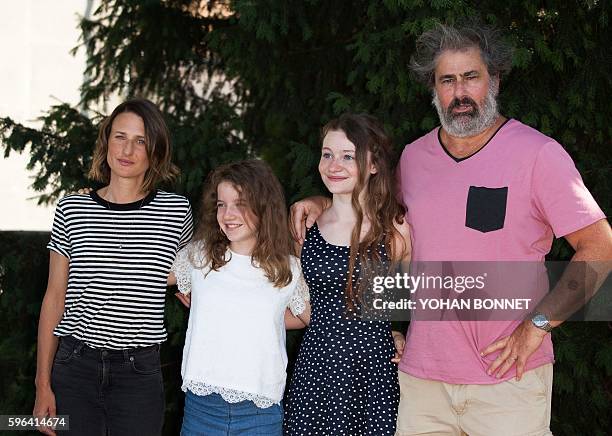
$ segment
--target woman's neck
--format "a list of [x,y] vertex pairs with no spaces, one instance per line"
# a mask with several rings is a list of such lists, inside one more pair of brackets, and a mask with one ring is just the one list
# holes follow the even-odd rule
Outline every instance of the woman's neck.
[[131,179],[121,179],[112,179],[108,185],[98,191],[98,195],[108,202],[119,204],[131,203],[143,199],[148,194],[142,190],[142,181]]
[[[349,224],[355,224],[357,220],[357,217],[352,204],[352,194],[334,194],[332,200],[332,205],[328,210],[333,217],[335,221],[343,222]],[[364,199],[364,195],[362,194],[359,201],[362,210],[365,214]],[[368,219],[364,215],[364,220]]]
[[[334,194],[331,207],[325,210],[318,220],[319,230],[326,241],[335,245],[348,246],[351,242],[351,235],[357,223],[357,217],[352,205],[351,198],[351,194]],[[370,225],[369,218],[365,216],[364,203],[363,198],[360,202],[364,215],[361,227],[360,241],[369,229]]]

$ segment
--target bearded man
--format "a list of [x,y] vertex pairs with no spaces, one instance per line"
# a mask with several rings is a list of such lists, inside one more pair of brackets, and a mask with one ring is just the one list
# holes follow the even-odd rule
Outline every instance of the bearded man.
[[[554,236],[566,238],[576,251],[572,261],[612,260],[612,232],[605,216],[585,186],[571,158],[556,141],[515,119],[507,119],[498,112],[497,98],[502,77],[510,70],[512,50],[494,29],[477,26],[455,27],[439,25],[419,37],[411,66],[416,75],[430,88],[441,125],[405,147],[397,171],[400,198],[407,208],[406,218],[411,227],[412,259],[418,261],[519,261],[542,262],[551,248]],[[550,331],[565,320],[544,303],[523,320],[495,321],[411,321],[399,370],[401,395],[396,435],[550,435],[553,348]],[[292,209],[296,231],[313,224],[326,202],[319,198],[296,203]],[[564,275],[550,295],[571,295],[572,281]]]
[[[550,250],[554,235],[566,238],[576,251],[572,261],[608,260],[612,258],[612,233],[603,213],[585,186],[570,157],[556,141],[514,119],[508,119],[498,113],[497,99],[501,79],[511,67],[511,49],[494,29],[474,26],[458,28],[440,25],[420,36],[411,66],[418,78],[430,88],[441,126],[405,147],[397,171],[413,239],[413,261],[542,261]],[[411,323],[399,373],[402,394],[397,429],[397,435],[436,434],[461,435],[550,435],[553,349],[550,332],[564,320],[551,317],[555,311],[542,305],[524,321],[491,322],[475,321],[434,322],[420,321]],[[556,295],[562,294],[570,277],[557,284]]]

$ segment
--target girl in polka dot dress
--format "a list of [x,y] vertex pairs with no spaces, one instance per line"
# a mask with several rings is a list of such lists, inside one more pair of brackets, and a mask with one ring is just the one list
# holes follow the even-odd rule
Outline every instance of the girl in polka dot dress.
[[333,196],[331,205],[307,232],[301,254],[303,273],[310,290],[311,306],[310,322],[302,343],[286,400],[284,430],[286,435],[321,435],[374,436],[393,435],[395,430],[399,391],[396,365],[403,351],[404,337],[400,332],[392,332],[390,322],[360,319],[361,294],[369,287],[373,273],[361,272],[361,265],[376,265],[386,273],[398,261],[404,260],[409,252],[409,228],[403,218],[404,210],[395,200],[395,186],[391,162],[391,143],[380,123],[373,116],[345,114],[323,127],[323,139],[319,170],[323,181]]

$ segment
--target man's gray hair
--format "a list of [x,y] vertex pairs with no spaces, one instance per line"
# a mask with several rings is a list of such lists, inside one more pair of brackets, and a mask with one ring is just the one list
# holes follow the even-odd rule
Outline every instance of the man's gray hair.
[[472,48],[479,48],[482,59],[486,66],[490,76],[502,75],[510,71],[511,67],[513,47],[503,40],[500,32],[492,27],[475,24],[462,25],[461,27],[455,27],[438,23],[434,28],[423,33],[417,40],[415,54],[411,57],[410,67],[420,82],[432,88],[434,84],[434,72],[438,58],[443,51],[448,50],[460,51]]

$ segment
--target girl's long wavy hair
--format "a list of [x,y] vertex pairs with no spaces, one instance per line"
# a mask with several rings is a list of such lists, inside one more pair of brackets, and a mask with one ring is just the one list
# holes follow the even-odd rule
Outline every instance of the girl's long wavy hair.
[[221,230],[217,220],[217,186],[223,182],[228,182],[238,191],[241,199],[245,202],[250,213],[256,218],[257,240],[254,250],[251,255],[253,265],[264,270],[266,277],[278,288],[286,286],[292,281],[290,257],[293,252],[293,246],[288,225],[287,212],[282,186],[268,164],[260,160],[244,160],[223,165],[213,170],[207,179],[202,199],[198,228],[195,233],[193,240],[201,243],[195,245],[203,247],[204,263],[213,270],[217,270],[228,262],[226,255],[230,242]]
[[[371,286],[374,275],[387,273],[397,265],[396,261],[389,262],[387,268],[382,268],[384,263],[381,258],[378,247],[382,242],[387,248],[387,253],[406,253],[407,246],[398,247],[397,241],[402,241],[394,222],[403,223],[405,211],[404,207],[396,200],[396,185],[393,168],[393,153],[392,142],[381,123],[372,115],[346,113],[326,124],[321,131],[321,140],[329,131],[342,131],[355,146],[355,158],[358,170],[358,180],[353,190],[351,201],[357,220],[351,235],[349,265],[345,295],[348,308],[355,309],[355,303],[361,301],[363,292]],[[360,238],[364,217],[368,218],[371,227],[361,241]],[[371,174],[366,183],[369,171],[368,152],[371,152],[371,163],[376,167],[376,174]],[[355,280],[353,276],[358,258],[360,262],[359,275]],[[363,191],[363,207],[360,201],[360,195]]]

